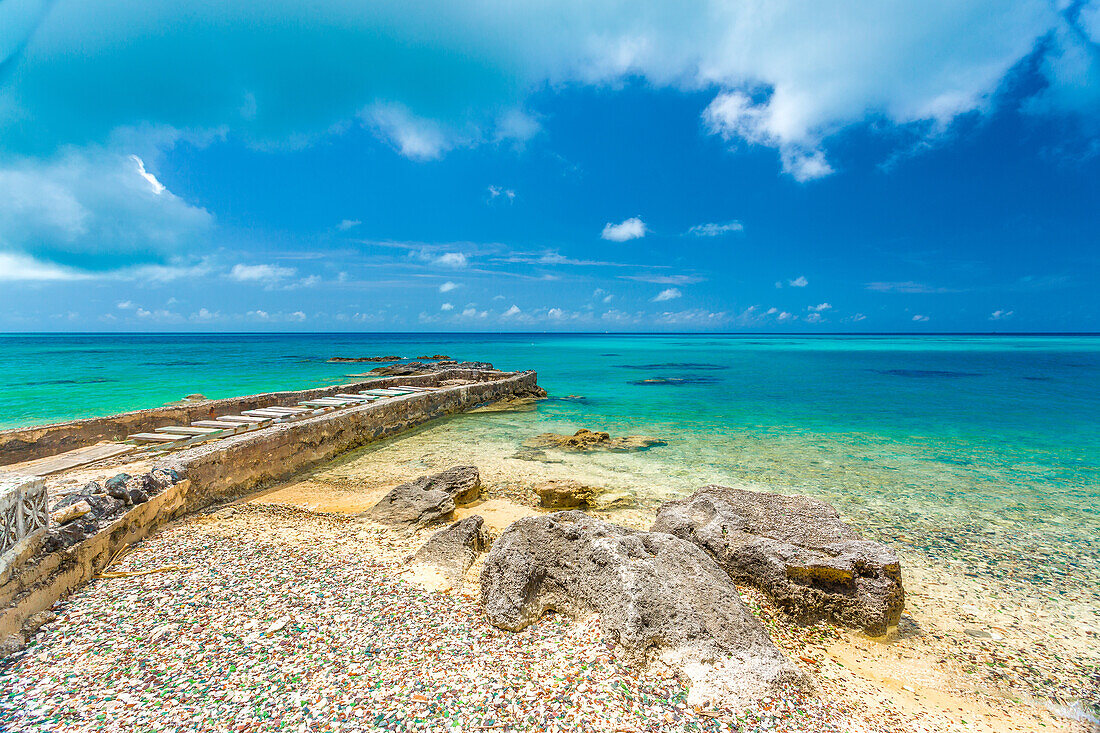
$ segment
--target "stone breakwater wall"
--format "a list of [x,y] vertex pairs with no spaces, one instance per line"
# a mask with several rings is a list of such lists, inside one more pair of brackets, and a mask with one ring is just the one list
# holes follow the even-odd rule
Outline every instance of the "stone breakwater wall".
[[[203,444],[166,456],[156,467],[175,469],[183,480],[129,510],[93,536],[58,552],[41,552],[41,541],[27,549],[0,574],[0,657],[5,655],[33,615],[46,609],[103,570],[122,546],[138,541],[166,523],[214,503],[239,497],[333,458],[342,453],[435,419],[510,397],[535,396],[539,391],[536,372],[503,373],[454,370],[439,374],[374,381],[371,385],[400,384],[434,385],[450,379],[467,379],[473,383],[443,387],[437,391],[407,395],[356,407],[342,409],[295,422],[278,424]],[[326,390],[332,393],[348,390],[347,385]]]
[[274,406],[296,406],[299,401],[331,396],[341,392],[400,385],[436,386],[447,380],[460,379],[483,381],[497,379],[505,373],[466,369],[449,369],[438,372],[413,376],[377,378],[327,387],[296,391],[266,393],[140,410],[108,416],[23,428],[0,430],[0,466],[51,456],[98,442],[124,439],[128,435],[140,432],[151,432],[157,428],[172,425],[187,425],[194,421],[210,419],[219,415],[238,414],[242,411]]

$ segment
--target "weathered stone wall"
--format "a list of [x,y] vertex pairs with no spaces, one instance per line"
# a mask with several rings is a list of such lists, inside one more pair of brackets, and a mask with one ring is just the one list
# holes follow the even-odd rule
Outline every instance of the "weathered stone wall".
[[[408,377],[371,383],[380,386],[399,382],[429,384],[453,378],[481,379],[473,384],[445,387],[433,392],[413,394],[323,414],[300,421],[284,423],[206,443],[168,455],[158,467],[175,468],[184,480],[132,509],[97,534],[60,552],[25,552],[16,567],[9,568],[0,579],[0,650],[7,639],[17,636],[24,621],[33,614],[47,608],[102,570],[123,545],[138,541],[166,523],[218,501],[234,498],[281,480],[355,448],[437,418],[508,397],[533,394],[538,388],[535,372],[508,373],[450,372],[428,377]],[[345,390],[333,387],[329,393]]]
[[333,395],[337,393],[402,384],[433,386],[450,379],[465,379],[481,381],[498,378],[502,373],[463,369],[451,369],[432,374],[372,379],[336,386],[289,392],[276,392],[141,410],[104,417],[86,419],[33,427],[0,430],[0,466],[12,464],[57,454],[102,441],[123,439],[128,435],[170,425],[186,425],[197,420],[211,419],[219,415],[238,414],[244,410],[275,406],[294,406],[300,401]]

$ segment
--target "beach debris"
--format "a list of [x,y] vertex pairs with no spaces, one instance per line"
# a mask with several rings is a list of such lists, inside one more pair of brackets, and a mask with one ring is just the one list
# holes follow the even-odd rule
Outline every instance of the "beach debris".
[[521,631],[549,610],[577,617],[598,614],[603,636],[621,644],[625,658],[635,664],[663,664],[690,681],[689,704],[717,702],[737,707],[777,692],[782,686],[802,683],[802,674],[778,651],[762,625],[741,601],[730,577],[696,546],[669,534],[630,530],[573,510],[517,520],[495,541],[482,569],[480,600],[491,624],[508,631]]
[[451,517],[457,504],[469,503],[479,498],[481,489],[479,472],[476,466],[457,466],[440,473],[421,477],[396,487],[362,516],[384,524],[405,526],[411,528],[422,527],[434,521]]
[[905,605],[899,557],[881,543],[863,540],[854,529],[842,521],[835,507],[816,499],[713,486],[706,486],[687,499],[668,502],[660,507],[651,531],[666,532],[690,541],[707,551],[737,583],[755,586],[768,594],[777,605],[800,621],[826,620],[876,636],[897,625]]
[[553,479],[544,482],[534,487],[534,492],[538,495],[541,507],[552,508],[566,508],[587,507],[601,490],[572,480],[564,479]]
[[438,574],[441,581],[439,590],[450,589],[459,590],[465,574],[488,543],[484,527],[484,519],[477,515],[472,515],[456,522],[434,534],[413,556],[412,563],[415,569],[426,569]]
[[570,435],[543,433],[527,441],[524,445],[531,448],[552,448],[561,450],[582,451],[604,450],[611,451],[635,451],[646,450],[651,447],[668,445],[666,441],[658,438],[643,436],[627,436],[612,438],[608,432],[581,429]]

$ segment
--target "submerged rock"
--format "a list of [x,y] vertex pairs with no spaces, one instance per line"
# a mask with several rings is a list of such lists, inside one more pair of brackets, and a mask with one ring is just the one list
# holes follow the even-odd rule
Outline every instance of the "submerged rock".
[[534,487],[534,491],[539,496],[541,507],[552,508],[572,508],[588,506],[600,492],[600,490],[571,480],[550,480]]
[[549,433],[543,433],[527,441],[526,446],[532,448],[554,448],[562,450],[585,451],[599,450],[616,451],[636,451],[645,450],[651,447],[668,445],[666,441],[657,438],[644,436],[626,436],[613,438],[606,432],[582,429],[571,435],[565,435]]
[[459,588],[467,571],[487,545],[487,537],[483,529],[484,521],[481,516],[474,515],[456,522],[437,532],[417,551],[412,560],[415,569],[433,571],[438,577],[439,583],[435,584],[435,589],[442,590]]
[[803,679],[769,639],[764,627],[743,605],[729,576],[709,556],[694,545],[669,534],[629,530],[573,510],[519,520],[507,528],[491,549],[481,574],[481,602],[491,623],[500,628],[519,632],[550,610],[575,616],[598,613],[603,633],[623,646],[627,660],[634,663],[661,662],[678,671],[691,682],[690,703],[718,702],[735,705],[778,692],[780,684]]
[[905,603],[898,556],[882,544],[861,539],[857,532],[841,520],[838,511],[827,503],[804,496],[789,496],[708,485],[687,499],[665,503],[659,510],[651,531],[671,533],[703,548],[727,571],[735,582],[758,587],[795,618],[803,621],[826,620],[879,636],[898,623]]
[[479,498],[481,486],[478,470],[475,466],[458,466],[437,474],[419,477],[413,481],[397,486],[362,516],[386,524],[416,528],[438,520],[448,518],[452,515],[456,504],[469,503]]

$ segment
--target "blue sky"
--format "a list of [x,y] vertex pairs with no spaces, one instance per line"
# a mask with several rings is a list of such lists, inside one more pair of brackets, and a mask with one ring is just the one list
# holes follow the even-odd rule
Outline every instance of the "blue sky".
[[0,15],[0,331],[340,330],[818,331],[1100,331],[1100,2],[906,0],[885,4],[801,2],[700,2],[686,15],[681,3],[502,2],[235,2],[2,0]]

